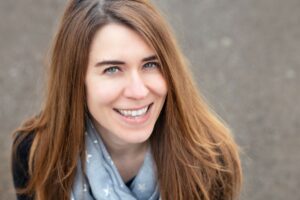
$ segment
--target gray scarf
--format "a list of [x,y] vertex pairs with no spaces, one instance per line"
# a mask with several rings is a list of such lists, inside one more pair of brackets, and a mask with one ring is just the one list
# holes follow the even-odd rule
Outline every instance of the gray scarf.
[[106,149],[100,136],[94,127],[90,119],[86,119],[86,125],[87,129],[85,134],[86,140],[86,159],[85,164],[86,168],[85,172],[82,171],[80,158],[77,165],[77,170],[71,194],[71,200],[155,200],[159,199],[158,185],[156,179],[155,165],[149,148],[146,153],[143,164],[138,173],[129,187],[124,183],[114,163]]

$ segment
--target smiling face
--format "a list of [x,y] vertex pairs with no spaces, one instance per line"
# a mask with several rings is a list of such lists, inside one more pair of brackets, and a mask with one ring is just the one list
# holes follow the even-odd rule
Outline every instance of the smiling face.
[[150,48],[140,35],[133,30],[123,25],[112,23],[101,28],[96,34],[91,45],[88,66],[85,80],[87,100],[87,106],[95,124],[97,129],[105,141],[121,145],[143,143],[149,138],[163,106],[167,92],[167,88],[165,80],[161,73],[159,63],[154,50]]

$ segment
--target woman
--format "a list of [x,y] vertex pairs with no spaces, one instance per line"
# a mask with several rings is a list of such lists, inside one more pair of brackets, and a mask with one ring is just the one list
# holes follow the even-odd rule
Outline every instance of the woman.
[[13,176],[19,199],[154,199],[175,200],[198,199],[210,200],[217,199],[237,199],[240,191],[242,175],[237,146],[226,127],[208,107],[198,93],[184,59],[168,26],[155,8],[147,0],[71,0],[67,6],[54,42],[50,65],[48,89],[43,109],[39,115],[27,121],[16,131],[13,156]]

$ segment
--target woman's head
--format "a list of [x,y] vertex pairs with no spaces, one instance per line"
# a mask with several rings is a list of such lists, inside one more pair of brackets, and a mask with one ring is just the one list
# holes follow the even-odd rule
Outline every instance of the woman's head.
[[[175,43],[168,27],[160,15],[147,0],[84,0],[80,1],[71,1],[66,11],[56,39],[56,43],[54,47],[53,52],[50,80],[50,92],[47,99],[53,102],[51,98],[55,98],[59,106],[70,105],[68,113],[75,118],[84,118],[83,111],[85,104],[95,120],[104,124],[98,126],[105,133],[116,121],[112,119],[117,109],[130,110],[147,107],[154,102],[149,98],[134,102],[119,102],[109,106],[115,111],[113,112],[105,112],[106,110],[99,109],[95,103],[102,103],[91,101],[96,92],[104,94],[102,100],[107,100],[111,92],[116,91],[115,84],[120,89],[125,83],[117,83],[118,79],[114,79],[108,86],[108,82],[101,82],[102,86],[98,85],[93,90],[89,90],[93,84],[88,84],[90,68],[95,67],[96,63],[105,60],[121,60],[116,51],[123,51],[123,60],[126,53],[131,54],[136,54],[140,51],[135,49],[125,36],[129,32],[136,37],[147,51],[138,59],[152,58],[158,66],[160,74],[159,81],[156,77],[149,81],[153,87],[159,88],[163,91],[159,94],[163,98],[161,102],[153,104],[150,108],[156,112],[150,124],[147,125],[144,136],[136,140],[141,141],[149,137],[164,102],[167,88],[171,88],[167,107],[175,106],[174,99],[180,89],[185,89],[180,85],[186,81],[185,70],[180,55],[177,51]],[[115,39],[122,39],[127,42],[126,47],[121,48],[122,43],[117,49],[111,49],[110,58],[107,51],[103,55],[103,51],[99,53],[97,47],[108,50],[104,45],[111,46],[116,43]],[[114,128],[114,132],[118,132],[122,135],[129,131],[134,129],[132,125],[128,127],[115,124]],[[99,39],[102,34],[106,30],[110,31],[105,38]],[[134,87],[142,87],[138,83]],[[133,137],[127,141],[135,141]],[[100,67],[96,67],[99,73]],[[137,128],[140,132],[144,130]],[[123,130],[123,134],[118,130]],[[113,38],[115,36],[120,38]]]
[[[147,1],[139,0],[84,0],[80,1],[71,1],[64,15],[61,26],[56,38],[56,42],[53,49],[52,64],[50,71],[50,92],[47,99],[56,98],[56,101],[69,101],[59,104],[62,106],[67,103],[70,107],[73,103],[82,104],[86,101],[85,84],[86,75],[92,50],[92,43],[102,30],[107,28],[111,24],[115,24],[122,25],[125,29],[130,30],[139,37],[142,42],[151,50],[151,54],[143,56],[155,56],[155,60],[160,66],[160,70],[166,82],[167,86],[173,88],[174,82],[182,80],[174,80],[185,76],[179,76],[183,70],[180,67],[176,50],[173,43],[173,39],[165,23],[157,12]],[[128,107],[141,107],[132,105]],[[71,109],[78,108],[74,105]],[[60,97],[65,96],[65,98]]]

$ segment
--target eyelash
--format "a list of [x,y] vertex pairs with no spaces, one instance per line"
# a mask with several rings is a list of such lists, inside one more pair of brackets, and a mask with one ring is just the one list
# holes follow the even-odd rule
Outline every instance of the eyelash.
[[[150,65],[155,65],[155,68],[159,67],[159,63],[157,62],[149,62],[145,64],[144,64],[143,68],[144,67],[147,65],[152,64]],[[146,67],[146,68],[150,68],[149,67]],[[154,67],[150,67],[151,68],[152,68]]]
[[113,66],[106,68],[103,72],[104,74],[108,73],[106,74],[113,74],[117,72],[113,72],[110,70],[115,70],[115,69],[119,71],[120,71],[120,68],[117,66]]
[[[106,74],[114,74],[118,72],[119,71],[121,71],[120,67],[116,66],[111,66],[109,67],[105,69],[104,69],[103,73]],[[155,68],[158,68],[159,67],[159,63],[157,62],[147,62],[149,63],[145,63],[143,66],[143,68],[146,68],[148,70]],[[117,71],[111,71],[113,70],[119,70]],[[152,65],[148,67],[147,67],[148,65]]]

